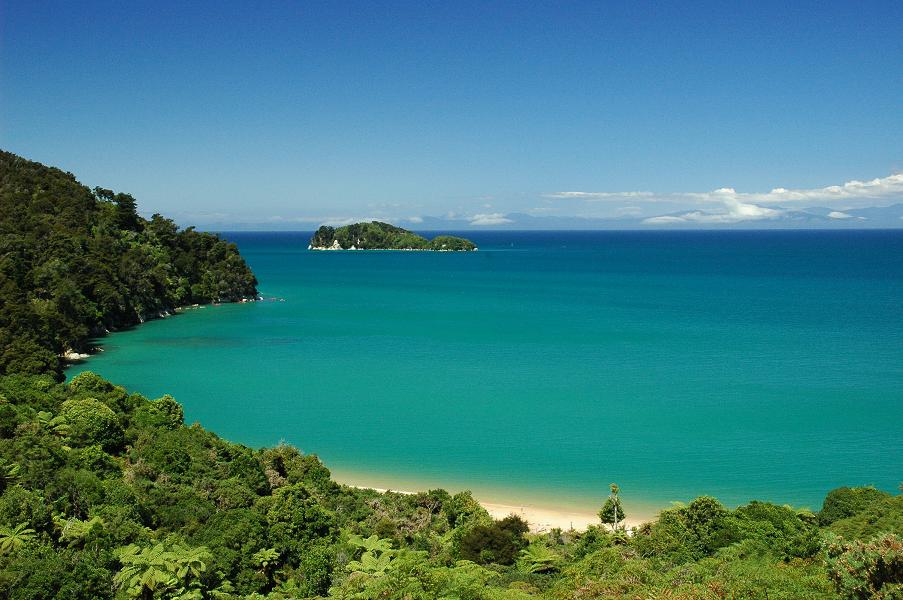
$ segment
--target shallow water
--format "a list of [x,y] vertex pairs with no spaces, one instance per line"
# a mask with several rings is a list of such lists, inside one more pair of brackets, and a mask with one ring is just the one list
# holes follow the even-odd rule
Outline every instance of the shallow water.
[[465,234],[481,247],[477,253],[308,252],[309,233],[230,234],[258,276],[262,294],[285,300],[206,307],[102,339],[104,352],[69,370],[70,376],[87,368],[153,398],[168,392],[185,405],[186,416],[230,440],[254,446],[288,442],[319,455],[342,478],[380,487],[472,489],[479,496],[505,502],[538,502],[572,508],[597,507],[613,480],[635,514],[707,493],[733,505],[754,498],[817,508],[829,488],[870,483],[892,491],[903,475],[903,232],[479,232]]

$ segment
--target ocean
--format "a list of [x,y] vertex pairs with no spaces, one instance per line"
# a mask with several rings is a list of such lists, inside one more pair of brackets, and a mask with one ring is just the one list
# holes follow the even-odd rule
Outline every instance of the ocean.
[[480,247],[473,253],[307,251],[309,233],[228,233],[259,278],[263,302],[198,308],[101,339],[103,352],[69,369],[68,376],[89,369],[150,398],[170,393],[185,406],[186,422],[197,422],[227,439],[255,447],[286,442],[319,456],[340,480],[382,488],[472,490],[478,498],[513,504],[526,502],[587,511],[601,505],[611,482],[619,483],[629,516],[648,516],[673,502],[711,494],[730,506],[758,499],[818,509],[827,491],[841,485],[870,485],[894,491],[903,477],[903,231],[489,232],[462,232]]

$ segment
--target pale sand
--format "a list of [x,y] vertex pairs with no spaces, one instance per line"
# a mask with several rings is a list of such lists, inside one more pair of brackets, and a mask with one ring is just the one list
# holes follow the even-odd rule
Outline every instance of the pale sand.
[[[566,531],[572,529],[583,532],[589,525],[600,525],[600,518],[596,512],[583,512],[563,510],[532,505],[517,506],[480,501],[481,506],[495,519],[502,519],[512,514],[518,515],[528,522],[532,533],[544,533],[556,528]],[[638,526],[644,522],[644,520],[628,518],[620,523],[628,529]]]
[[[481,506],[495,519],[502,519],[513,514],[521,517],[528,522],[531,533],[544,533],[556,528],[566,531],[572,529],[583,532],[590,525],[597,525],[601,523],[597,512],[565,510],[528,504],[520,505],[503,504],[478,500]],[[382,494],[388,492],[410,495],[416,492],[397,490],[389,490],[364,486],[349,485],[358,489],[371,489]],[[649,519],[628,519],[621,522],[628,530],[641,524]]]

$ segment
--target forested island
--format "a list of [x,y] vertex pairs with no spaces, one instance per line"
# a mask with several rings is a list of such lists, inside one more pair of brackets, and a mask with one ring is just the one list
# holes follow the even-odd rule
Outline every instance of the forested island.
[[706,496],[663,510],[656,519],[627,531],[621,489],[600,490],[599,522],[586,530],[533,533],[518,515],[495,521],[468,492],[380,493],[337,484],[317,457],[284,445],[256,450],[226,441],[196,424],[186,426],[181,405],[169,396],[149,400],[88,372],[61,383],[58,354],[98,330],[137,323],[149,313],[182,303],[254,297],[256,280],[233,246],[211,235],[178,228],[163,217],[139,218],[131,196],[81,187],[72,175],[4,153],[1,164],[2,372],[0,376],[0,599],[284,599],[311,598],[415,600],[640,599],[737,599],[903,598],[903,497],[868,487],[833,489],[817,512],[756,501],[732,509]]
[[477,249],[475,243],[463,238],[446,235],[437,236],[431,240],[407,230],[387,223],[373,221],[368,223],[357,223],[336,228],[324,225],[317,230],[310,241],[310,249],[315,250],[411,250],[434,251],[473,251]]
[[87,352],[90,338],[165,314],[183,305],[238,301],[257,297],[256,279],[233,244],[191,228],[180,230],[174,222],[155,213],[149,220],[138,215],[133,196],[97,187],[92,190],[78,182],[72,174],[0,150],[0,344],[0,372],[61,373],[63,354],[68,351]]

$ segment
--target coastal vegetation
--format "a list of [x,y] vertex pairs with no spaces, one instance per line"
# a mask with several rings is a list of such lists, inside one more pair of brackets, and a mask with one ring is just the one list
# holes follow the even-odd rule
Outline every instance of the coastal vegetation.
[[455,236],[441,235],[429,240],[408,230],[382,222],[374,221],[367,223],[357,223],[336,228],[324,225],[317,230],[311,239],[310,245],[311,249],[322,250],[356,249],[361,250],[421,250],[444,251],[476,251],[476,245],[469,240]]
[[10,375],[0,378],[0,598],[389,598],[393,599],[740,598],[900,598],[903,581],[903,497],[870,488],[842,488],[829,493],[819,513],[757,501],[732,509],[707,496],[662,511],[658,518],[631,531],[601,523],[582,532],[557,530],[532,534],[518,515],[494,521],[468,492],[381,493],[338,485],[318,458],[285,445],[257,450],[227,442],[197,425],[184,425],[181,406],[168,395],[151,401],[85,371],[65,385],[50,375]]
[[102,329],[132,325],[155,311],[190,302],[235,300],[256,294],[254,277],[233,246],[213,236],[179,228],[164,218],[141,219],[130,196],[85,188],[68,174],[3,153],[0,221],[2,284],[0,403],[0,599],[288,599],[292,598],[521,600],[543,599],[903,598],[903,496],[867,487],[830,490],[818,513],[756,500],[732,509],[707,496],[663,510],[656,519],[627,532],[623,524],[630,494],[613,483],[606,499],[600,490],[600,521],[586,530],[533,533],[517,515],[494,521],[469,492],[382,493],[339,485],[318,458],[286,445],[255,449],[228,442],[197,424],[185,425],[182,406],[171,396],[149,399],[87,372],[62,383],[59,356],[67,348],[84,348],[87,337]]
[[68,351],[87,352],[90,339],[107,331],[131,326],[186,304],[235,301],[256,296],[256,279],[234,246],[215,235],[177,227],[174,222],[157,214],[146,220],[137,213],[136,201],[131,195],[100,188],[92,190],[78,182],[72,174],[0,150],[0,350],[0,372],[61,373],[63,354]]

